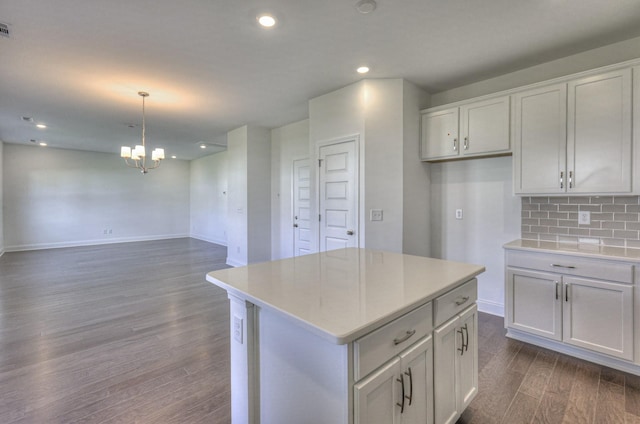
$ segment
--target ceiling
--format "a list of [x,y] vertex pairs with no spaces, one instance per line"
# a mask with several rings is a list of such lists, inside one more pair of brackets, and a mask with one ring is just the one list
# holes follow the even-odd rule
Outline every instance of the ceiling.
[[[364,78],[354,70],[364,63],[372,69],[365,78],[404,78],[434,93],[640,35],[640,1],[629,0],[377,0],[376,11],[363,15],[356,10],[356,0],[91,0],[0,0],[0,21],[9,26],[10,38],[0,37],[0,141],[25,144],[44,140],[51,147],[118,153],[121,145],[139,144],[142,103],[137,91],[146,90],[147,147],[165,147],[167,155],[189,160],[224,149],[227,131],[246,124],[274,128],[306,118],[308,100]],[[278,20],[276,27],[266,30],[255,24],[259,12],[271,12]],[[33,125],[40,121],[49,127],[41,131]],[[23,122],[22,116],[33,117],[35,123]],[[199,149],[201,141],[209,145],[207,149]]]

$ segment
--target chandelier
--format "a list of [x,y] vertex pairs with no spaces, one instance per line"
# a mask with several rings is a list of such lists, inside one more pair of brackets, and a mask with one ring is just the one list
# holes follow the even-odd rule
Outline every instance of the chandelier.
[[146,164],[145,135],[146,128],[145,125],[145,98],[149,96],[149,93],[140,91],[138,95],[142,97],[142,145],[137,145],[133,148],[126,146],[121,146],[121,157],[124,158],[126,165],[130,167],[140,169],[142,174],[146,174],[150,170],[159,167],[160,163],[165,157],[163,148],[157,148],[152,151],[151,155],[152,165],[148,166]]

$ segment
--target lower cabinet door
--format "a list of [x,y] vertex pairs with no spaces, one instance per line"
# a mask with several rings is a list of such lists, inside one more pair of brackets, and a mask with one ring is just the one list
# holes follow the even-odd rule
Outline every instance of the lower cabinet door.
[[434,396],[435,422],[438,424],[451,424],[455,423],[459,415],[457,387],[456,357],[461,354],[457,349],[462,340],[462,335],[457,331],[460,320],[458,316],[446,322],[434,330]]
[[433,424],[434,420],[433,399],[433,346],[432,337],[428,336],[405,351],[400,356],[401,371],[403,375],[402,379],[404,383],[405,401],[404,411],[401,414],[401,420],[402,424]]
[[564,332],[563,342],[620,358],[629,360],[633,360],[633,285],[615,283],[571,277],[564,277]]
[[459,374],[458,379],[458,385],[459,403],[458,409],[460,413],[471,403],[478,391],[478,355],[477,332],[477,305],[466,310],[460,315],[460,319],[458,332],[462,331],[461,337],[456,339],[460,342],[457,358],[459,364],[458,369]]
[[355,424],[400,424],[401,406],[397,406],[401,401],[401,394],[402,388],[400,378],[400,358],[396,357],[381,368],[354,386],[354,408]]
[[562,276],[556,274],[518,269],[507,268],[506,302],[507,306],[506,323],[508,327],[524,331],[558,341],[562,340],[562,289],[561,284]]

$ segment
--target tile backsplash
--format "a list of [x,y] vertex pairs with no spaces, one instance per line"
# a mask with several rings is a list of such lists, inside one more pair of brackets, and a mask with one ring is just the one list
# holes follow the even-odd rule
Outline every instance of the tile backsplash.
[[[544,241],[577,242],[579,238],[586,238],[599,239],[601,244],[613,246],[640,248],[640,196],[567,196],[563,197],[522,197],[522,219],[521,238]],[[591,221],[589,225],[578,224],[578,211],[591,211]]]

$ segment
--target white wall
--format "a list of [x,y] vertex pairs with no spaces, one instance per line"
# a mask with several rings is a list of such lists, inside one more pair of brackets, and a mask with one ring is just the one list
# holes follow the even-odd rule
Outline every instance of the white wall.
[[[3,165],[4,181],[4,241],[6,250],[19,250],[177,237],[186,237],[189,233],[189,162],[178,160],[165,160],[159,169],[142,176],[139,171],[127,168],[117,155],[9,144],[5,144]],[[111,234],[104,234],[104,229],[112,230]]]
[[4,207],[3,196],[4,189],[3,180],[4,168],[3,161],[3,157],[4,143],[0,141],[0,255],[1,257],[5,250],[4,235],[4,226],[3,211]]
[[640,58],[640,37],[638,37],[562,58],[500,76],[435,94],[432,97],[432,106],[436,106],[492,93],[567,75],[629,60]]
[[[431,231],[432,253],[434,257],[450,260],[480,264],[486,266],[486,272],[478,277],[479,284],[478,288],[479,306],[481,310],[499,315],[504,314],[504,259],[503,244],[520,237],[520,223],[521,205],[520,198],[512,195],[512,157],[507,157],[477,159],[431,164]],[[455,209],[463,209],[463,220],[455,220]]]
[[267,129],[244,126],[229,132],[227,137],[228,173],[227,257],[227,264],[234,266],[240,266],[270,259],[271,239],[271,212],[270,195],[271,168],[270,133]]
[[290,257],[294,256],[293,243],[294,234],[293,227],[293,204],[292,193],[293,160],[309,158],[309,119],[271,130],[271,212],[271,239],[271,260]]
[[404,140],[403,173],[403,239],[402,252],[422,256],[430,256],[430,185],[430,171],[429,164],[420,160],[420,110],[426,107],[429,103],[429,94],[410,82],[404,81],[403,88],[403,111],[404,127],[403,134]]
[[228,207],[227,203],[228,179],[227,152],[225,151],[191,161],[190,186],[190,211],[191,237],[226,246],[227,242],[227,221]]

